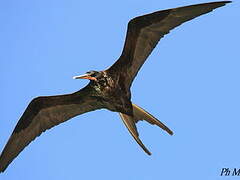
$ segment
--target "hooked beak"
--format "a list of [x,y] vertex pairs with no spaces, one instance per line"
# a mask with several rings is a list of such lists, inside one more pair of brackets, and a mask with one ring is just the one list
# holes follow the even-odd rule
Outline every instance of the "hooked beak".
[[88,74],[82,74],[84,75],[74,76],[73,79],[87,79],[96,81],[97,79],[94,77],[92,77]]

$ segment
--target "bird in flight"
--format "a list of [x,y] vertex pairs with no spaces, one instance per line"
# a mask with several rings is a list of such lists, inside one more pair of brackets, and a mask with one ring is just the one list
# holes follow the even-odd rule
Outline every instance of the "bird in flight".
[[86,79],[90,80],[89,84],[80,90],[71,94],[52,96],[45,96],[34,98],[28,106],[18,122],[0,156],[0,172],[3,172],[13,160],[26,146],[43,132],[78,115],[99,109],[104,108],[114,112],[118,112],[125,125],[135,140],[148,155],[151,155],[150,151],[147,149],[139,138],[136,123],[142,119],[153,125],[157,125],[171,135],[174,133],[165,125],[142,108],[131,102],[131,93],[130,89],[133,81],[139,70],[162,37],[170,32],[171,30],[185,22],[204,14],[210,12],[216,8],[223,6],[232,1],[219,1],[176,8],[159,11],[149,14],[137,17],[129,21],[127,31],[124,47],[121,55],[117,61],[107,70],[99,71],[90,71],[83,75],[75,76],[74,79]]

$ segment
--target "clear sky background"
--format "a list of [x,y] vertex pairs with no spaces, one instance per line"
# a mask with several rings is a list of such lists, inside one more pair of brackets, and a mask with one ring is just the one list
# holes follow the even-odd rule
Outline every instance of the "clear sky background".
[[[146,155],[129,134],[117,113],[104,110],[100,110],[81,115],[46,132],[29,145],[12,163],[4,173],[0,175],[0,180],[41,180],[45,179],[58,180],[93,179],[138,180],[183,179],[196,179],[203,180],[226,179],[219,176],[222,167],[240,168],[239,160],[240,114],[240,87],[239,83],[240,71],[239,35],[240,29],[239,1],[235,2],[184,24],[174,30],[162,39],[140,71],[132,86],[132,101],[145,109],[164,122],[174,131],[174,135],[170,136],[157,127],[143,122],[138,124],[140,136],[145,145],[151,150],[152,156]],[[128,21],[134,17],[159,10],[200,3],[208,1],[188,0],[173,0],[169,1],[149,0],[94,1],[62,0],[21,0],[0,1],[0,97],[1,101],[0,136],[0,151],[2,150],[16,124],[29,102],[36,96],[63,94],[74,92],[85,86],[89,82],[82,80],[73,80],[72,76],[78,75],[90,70],[102,70],[113,64],[120,54],[123,46]]]

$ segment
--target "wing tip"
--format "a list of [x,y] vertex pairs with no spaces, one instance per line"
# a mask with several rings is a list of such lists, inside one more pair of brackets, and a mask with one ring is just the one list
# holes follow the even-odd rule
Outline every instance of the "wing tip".
[[170,133],[168,134],[172,136],[174,134],[172,130],[171,132],[170,128],[167,132]]
[[[224,6],[229,3],[232,3],[232,1],[212,1],[214,2],[209,2],[205,3],[195,4],[181,7],[173,8],[174,9],[184,8],[193,7],[209,6],[211,10],[211,11],[217,8]],[[204,15],[206,13],[205,11]]]
[[234,1],[212,1],[214,2],[201,3],[204,4],[223,4],[232,3]]
[[4,172],[8,166],[9,165],[5,166],[7,165],[0,165],[0,174]]
[[0,169],[0,174],[4,172],[6,170],[4,169]]
[[6,156],[3,154],[5,154],[4,149],[0,156],[0,173],[3,173],[7,168],[11,162],[10,162],[6,160]]
[[214,4],[218,7],[214,7],[216,8],[224,6],[229,3],[232,3],[232,1],[218,1],[214,2],[210,2],[206,4]]
[[223,3],[232,3],[234,1],[223,1]]
[[221,6],[223,6],[229,3],[232,3],[232,1],[222,1],[218,2],[224,4]]
[[152,153],[148,151],[146,152],[150,157],[152,154]]

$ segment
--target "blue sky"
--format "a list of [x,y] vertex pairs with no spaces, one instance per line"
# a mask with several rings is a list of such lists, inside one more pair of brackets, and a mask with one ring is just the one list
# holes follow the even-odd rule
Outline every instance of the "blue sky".
[[[239,35],[240,28],[239,1],[233,3],[178,27],[162,39],[140,71],[132,86],[132,101],[145,109],[164,122],[174,131],[174,135],[170,136],[157,127],[142,122],[138,124],[140,136],[145,145],[151,150],[153,156],[147,156],[134,141],[121,121],[118,114],[105,110],[100,110],[81,115],[46,132],[29,145],[12,163],[4,173],[0,175],[1,180],[17,179],[22,180],[54,179],[58,180],[89,179],[117,179],[146,180],[169,179],[222,179],[219,175],[222,167],[240,168],[239,159],[240,93],[239,78],[240,74]],[[73,80],[72,76],[84,73],[89,70],[102,70],[113,64],[120,54],[124,43],[127,22],[134,17],[159,10],[198,3],[208,1],[188,0],[174,0],[170,1],[148,0],[95,1],[59,0],[25,1],[10,0],[0,2],[0,20],[1,24],[0,33],[0,77],[1,82],[0,95],[1,102],[0,139],[0,150],[2,150],[16,124],[29,102],[36,96],[62,94],[74,92],[85,86],[89,82],[81,80]]]

